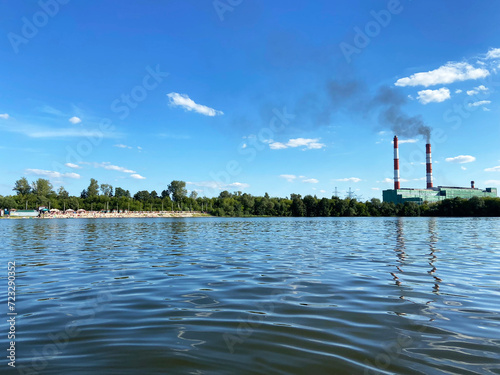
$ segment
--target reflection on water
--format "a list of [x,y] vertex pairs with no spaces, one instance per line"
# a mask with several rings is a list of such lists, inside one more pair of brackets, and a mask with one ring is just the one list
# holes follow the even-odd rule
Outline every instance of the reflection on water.
[[[0,220],[0,233],[3,243],[2,262],[17,261],[17,365],[21,372],[37,374],[145,373],[234,374],[308,374],[312,373],[357,374],[500,374],[500,275],[500,219],[420,218],[327,218],[211,219],[184,219]],[[1,295],[1,303],[6,306],[6,295]],[[3,336],[0,343],[8,345]]]

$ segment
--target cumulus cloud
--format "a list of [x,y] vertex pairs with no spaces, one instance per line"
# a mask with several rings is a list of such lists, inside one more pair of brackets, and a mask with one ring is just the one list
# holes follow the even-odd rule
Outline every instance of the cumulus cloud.
[[474,80],[486,77],[490,74],[488,70],[483,68],[476,68],[465,62],[448,62],[448,63],[432,71],[416,73],[408,77],[398,79],[395,83],[396,86],[404,87],[409,86],[422,86],[427,87],[440,84],[450,84],[459,81]]
[[463,92],[463,90],[459,89],[458,89],[454,91],[456,92],[454,93],[459,94]]
[[281,176],[280,174],[280,177],[285,179],[289,182],[293,182],[297,177],[298,176],[286,174],[282,174]]
[[461,164],[466,163],[474,162],[476,159],[475,157],[468,155],[458,155],[460,156],[446,158],[445,160],[446,162],[457,163]]
[[37,169],[26,169],[26,173],[51,178],[69,178],[78,179],[82,176],[76,173],[62,173],[54,171],[45,170]]
[[[250,185],[246,183],[237,182],[226,184],[228,183],[224,183],[217,181],[200,181],[198,182],[187,182],[188,185],[191,185],[203,188],[220,191],[225,190],[232,188],[243,189],[250,187]],[[203,190],[199,190],[197,191],[201,191]]]
[[474,88],[474,89],[466,91],[467,95],[472,96],[477,94],[481,91],[488,91],[488,88],[483,85],[481,85],[479,86]]
[[301,181],[305,183],[310,183],[315,184],[320,182],[318,180],[313,178],[308,178],[310,179],[305,179]]
[[425,104],[423,105],[433,102],[442,102],[448,99],[450,99],[450,92],[448,88],[441,88],[437,90],[429,90],[431,89],[423,90],[419,91],[418,94],[417,99],[418,99],[420,103]]
[[219,115],[223,115],[223,112],[200,104],[195,103],[192,99],[190,99],[188,95],[173,92],[166,95],[169,97],[169,104],[172,106],[179,106],[183,108],[188,111],[194,111],[203,115],[212,117]]
[[356,183],[361,181],[361,179],[359,178],[353,177],[348,178],[337,179],[334,181],[345,182],[352,182]]
[[487,100],[480,100],[482,101],[472,102],[474,103],[469,103],[469,107],[476,107],[486,105],[491,103],[491,101]]
[[146,179],[146,178],[138,174],[135,173],[130,175],[131,178],[143,180]]
[[[107,170],[111,170],[120,172],[132,174],[136,174],[138,172],[126,168],[111,164],[110,162],[103,162],[99,163],[93,162],[94,163],[86,162],[79,162],[79,164],[87,165],[91,165],[95,168],[102,168]],[[141,175],[135,175],[140,177],[133,177],[135,178],[139,178],[140,180]]]
[[71,163],[67,163],[64,165],[70,168],[77,169],[81,169],[82,167],[76,164]]
[[494,166],[496,167],[487,168],[483,171],[490,172],[500,172],[500,166]]
[[228,184],[226,185],[227,187],[236,188],[244,189],[249,187],[250,185],[246,183],[235,182],[235,183]]
[[74,116],[70,118],[69,121],[70,122],[73,124],[76,124],[81,123],[82,120],[78,117]]
[[486,55],[486,59],[495,59],[500,58],[500,48],[493,48],[489,50]]
[[9,117],[10,116],[6,113],[2,114],[0,114],[0,118],[3,119],[8,119]]
[[129,173],[136,173],[135,171],[122,167],[110,164],[109,162],[105,162],[101,163],[94,163],[94,167],[99,168],[103,168],[107,170],[120,171],[118,172]]
[[[418,142],[418,139],[398,139],[398,144],[413,143],[414,143]],[[394,141],[391,141],[391,143],[394,143]]]
[[314,139],[298,138],[290,139],[287,143],[275,142],[271,141],[269,144],[269,147],[274,150],[281,149],[301,147],[304,147],[304,150],[309,149],[320,149],[326,146],[324,144],[319,142],[319,138]]

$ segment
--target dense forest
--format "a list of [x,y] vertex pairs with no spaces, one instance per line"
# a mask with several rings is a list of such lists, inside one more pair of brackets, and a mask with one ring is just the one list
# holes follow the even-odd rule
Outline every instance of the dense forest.
[[132,196],[130,191],[119,187],[115,188],[108,184],[99,184],[97,180],[91,179],[88,188],[83,190],[79,196],[71,196],[62,186],[55,192],[50,181],[40,178],[30,184],[24,176],[16,182],[13,189],[17,194],[0,198],[0,209],[36,209],[41,206],[63,210],[70,209],[82,209],[93,211],[127,210],[132,211],[204,211],[216,216],[293,216],[297,217],[382,216],[500,216],[500,198],[447,199],[438,203],[417,205],[411,202],[396,205],[392,203],[382,202],[376,198],[363,202],[348,198],[343,199],[336,197],[319,199],[315,196],[293,194],[285,198],[270,197],[267,193],[263,196],[253,196],[247,193],[222,191],[218,197],[198,197],[195,190],[188,195],[185,182],[174,180],[159,194],[155,191],[139,191]]

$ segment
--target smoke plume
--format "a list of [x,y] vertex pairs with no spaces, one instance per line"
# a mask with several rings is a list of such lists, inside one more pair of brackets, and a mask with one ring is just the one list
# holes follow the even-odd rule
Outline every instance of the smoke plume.
[[382,125],[389,124],[392,130],[396,135],[406,137],[413,137],[421,135],[426,139],[427,143],[430,143],[431,128],[425,124],[421,116],[409,116],[404,113],[401,108],[407,101],[407,98],[400,93],[389,87],[385,86],[380,88],[377,94],[371,104],[381,108],[379,119]]

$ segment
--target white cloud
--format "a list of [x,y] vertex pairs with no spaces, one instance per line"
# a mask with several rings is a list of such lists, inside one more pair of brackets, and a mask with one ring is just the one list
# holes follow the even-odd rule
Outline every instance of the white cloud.
[[308,178],[310,179],[305,179],[301,181],[305,183],[310,183],[315,184],[320,182],[318,180],[313,178]]
[[85,164],[92,165],[96,168],[104,168],[102,169],[117,171],[125,173],[135,174],[137,172],[126,168],[110,164],[110,162],[95,163],[79,162],[79,164]]
[[280,174],[280,177],[285,179],[289,182],[293,182],[297,177],[298,176],[286,174],[282,174],[281,176]]
[[269,144],[269,147],[274,150],[281,149],[285,149],[289,147],[280,142],[273,142]]
[[42,176],[50,178],[70,178],[77,179],[81,177],[79,174],[75,173],[62,173],[54,171],[35,169],[26,169],[26,173],[28,174],[32,174],[40,176]]
[[361,181],[361,179],[359,178],[353,177],[348,178],[337,179],[334,181],[345,182],[352,182],[356,183]]
[[118,144],[114,145],[114,147],[121,148],[122,148],[133,149],[131,148],[133,147],[122,144]]
[[493,48],[489,50],[486,55],[486,59],[495,59],[500,58],[500,48]]
[[460,164],[473,162],[477,159],[475,157],[468,155],[458,155],[460,156],[446,158],[445,161],[447,162],[456,163],[460,163]]
[[250,187],[250,185],[246,183],[234,182],[236,183],[227,184],[226,186],[228,187],[244,189]]
[[0,114],[0,118],[3,119],[8,119],[9,117],[10,116],[6,113],[4,114]]
[[[398,139],[398,144],[413,143],[419,142],[418,141],[418,139]],[[390,143],[394,143],[393,141]]]
[[194,111],[203,115],[212,117],[219,115],[223,115],[223,112],[214,109],[206,106],[195,103],[192,99],[190,99],[188,95],[173,92],[168,94],[169,100],[170,105],[175,106],[180,106],[189,111]]
[[450,84],[458,81],[473,80],[483,78],[489,75],[489,71],[483,68],[475,68],[468,63],[462,62],[448,62],[448,63],[432,71],[415,73],[409,77],[405,77],[397,80],[395,84],[397,86],[403,87],[410,86],[422,86],[427,87],[440,84]]
[[5,131],[22,134],[31,138],[43,139],[46,138],[72,138],[76,137],[93,138],[113,138],[119,135],[108,131],[104,132],[97,129],[91,130],[79,128],[49,128],[36,125],[17,124],[14,126],[7,127],[2,125],[2,129]]
[[500,166],[496,166],[491,168],[487,168],[483,171],[490,172],[500,172]]
[[476,107],[486,105],[491,103],[491,101],[487,100],[481,100],[483,101],[478,101],[473,103],[469,103],[469,107]]
[[146,178],[138,174],[134,173],[135,174],[131,174],[130,177],[136,179],[142,179],[140,180],[146,179]]
[[482,106],[483,111],[485,111],[489,112],[491,110],[489,108],[483,107]]
[[70,168],[77,169],[81,169],[82,167],[76,164],[71,163],[67,163],[64,165]]
[[479,86],[474,88],[474,89],[466,91],[467,95],[472,96],[477,94],[481,91],[488,91],[488,88],[483,85],[481,85]]
[[463,92],[463,90],[459,89],[458,89],[454,91],[456,92],[454,93],[459,94]]
[[450,99],[450,92],[448,88],[441,88],[437,90],[429,90],[431,89],[423,90],[419,91],[417,99],[424,105],[433,102],[442,102],[448,99]]
[[326,190],[321,189],[320,192],[322,193],[326,193]]
[[[235,188],[244,189],[249,187],[250,185],[246,183],[236,182],[228,184],[219,182],[220,181],[201,181],[199,182],[187,182],[188,185],[192,185],[203,188],[214,190],[220,190],[218,191],[226,190],[231,188]],[[199,192],[204,191],[202,190],[198,190]]]
[[463,166],[461,166],[461,169],[465,171],[466,169],[467,171],[467,168]]
[[81,123],[82,120],[78,117],[74,116],[70,118],[69,121],[70,122],[73,124],[76,124]]
[[118,172],[129,173],[135,173],[135,171],[122,167],[110,164],[106,162],[107,163],[101,163],[100,166],[101,167],[107,170],[120,171]]
[[279,149],[293,148],[300,147],[306,147],[303,149],[320,149],[326,146],[325,144],[319,143],[319,138],[314,139],[298,138],[294,138],[296,139],[291,139],[286,143],[277,142],[273,142],[269,143],[269,147],[274,150]]
[[487,185],[487,187],[500,186],[500,180],[487,180],[486,182],[485,180],[485,185]]

